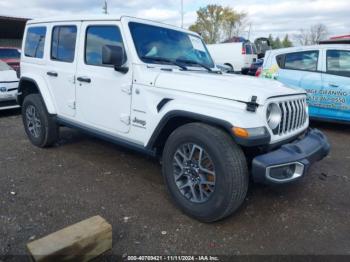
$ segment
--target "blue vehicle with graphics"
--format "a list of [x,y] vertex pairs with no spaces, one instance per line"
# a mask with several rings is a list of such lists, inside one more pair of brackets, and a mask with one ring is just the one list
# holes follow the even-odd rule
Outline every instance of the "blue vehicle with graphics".
[[267,51],[262,69],[261,77],[274,79],[294,88],[301,88],[307,91],[308,95],[309,111],[311,118],[323,120],[346,122],[350,123],[350,45],[345,44],[343,45],[334,44],[330,45],[320,45],[288,48],[275,50]]

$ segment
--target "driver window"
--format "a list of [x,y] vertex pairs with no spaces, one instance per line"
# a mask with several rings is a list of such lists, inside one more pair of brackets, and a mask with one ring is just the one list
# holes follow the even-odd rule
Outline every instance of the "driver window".
[[109,26],[103,26],[98,25],[94,26],[89,26],[86,31],[86,35],[85,58],[85,63],[88,65],[101,66],[105,66],[102,62],[102,50],[104,45],[119,46],[124,47],[122,38],[121,33],[118,27],[113,25]]

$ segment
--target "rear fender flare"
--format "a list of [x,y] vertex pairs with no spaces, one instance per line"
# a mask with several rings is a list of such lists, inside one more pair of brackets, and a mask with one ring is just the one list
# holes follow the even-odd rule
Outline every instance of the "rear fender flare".
[[55,107],[54,101],[50,92],[48,86],[46,82],[43,78],[39,77],[29,76],[24,76],[20,79],[18,91],[19,99],[23,101],[24,97],[23,96],[23,90],[26,82],[30,82],[35,85],[37,89],[41,95],[46,107],[49,114],[57,114],[56,105]]

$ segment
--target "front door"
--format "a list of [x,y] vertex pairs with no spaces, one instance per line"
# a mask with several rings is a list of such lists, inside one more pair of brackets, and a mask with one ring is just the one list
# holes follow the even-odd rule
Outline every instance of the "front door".
[[325,72],[322,76],[323,83],[322,96],[323,101],[322,104],[322,108],[320,108],[320,112],[324,118],[329,118],[344,121],[350,121],[350,50],[338,50],[335,49],[331,50],[326,50],[326,68]]
[[79,58],[76,76],[77,104],[77,117],[79,121],[93,128],[113,133],[128,133],[130,126],[131,97],[132,75],[131,70],[127,73],[116,72],[113,66],[104,65],[102,62],[102,50],[104,45],[120,46],[124,47],[122,35],[119,22],[95,22],[84,22],[82,25],[82,33],[80,47],[81,52]]
[[55,26],[49,27],[50,51],[49,58],[45,74],[50,87],[50,89],[55,99],[58,114],[62,116],[71,117],[75,115],[75,78],[76,62],[78,54],[76,46],[77,46],[77,36],[79,33],[81,23],[72,22],[72,23],[55,24]]

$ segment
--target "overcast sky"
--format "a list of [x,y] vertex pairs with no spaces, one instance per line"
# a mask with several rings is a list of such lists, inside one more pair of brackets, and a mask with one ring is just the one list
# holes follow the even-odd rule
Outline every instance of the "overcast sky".
[[[185,26],[187,27],[196,20],[196,10],[208,4],[220,4],[225,6],[229,6],[239,11],[244,11],[248,13],[248,18],[251,25],[251,40],[258,36],[267,36],[270,32],[275,36],[282,36],[286,34],[294,35],[299,29],[308,27],[313,24],[319,23],[323,23],[328,27],[330,35],[350,34],[350,0],[212,0],[184,0],[185,12]],[[102,8],[104,0],[0,0],[0,15],[16,16],[32,18],[72,14],[97,14],[102,13]],[[109,13],[112,15],[129,15],[156,20],[176,25],[181,25],[180,6],[181,0],[109,0]]]

